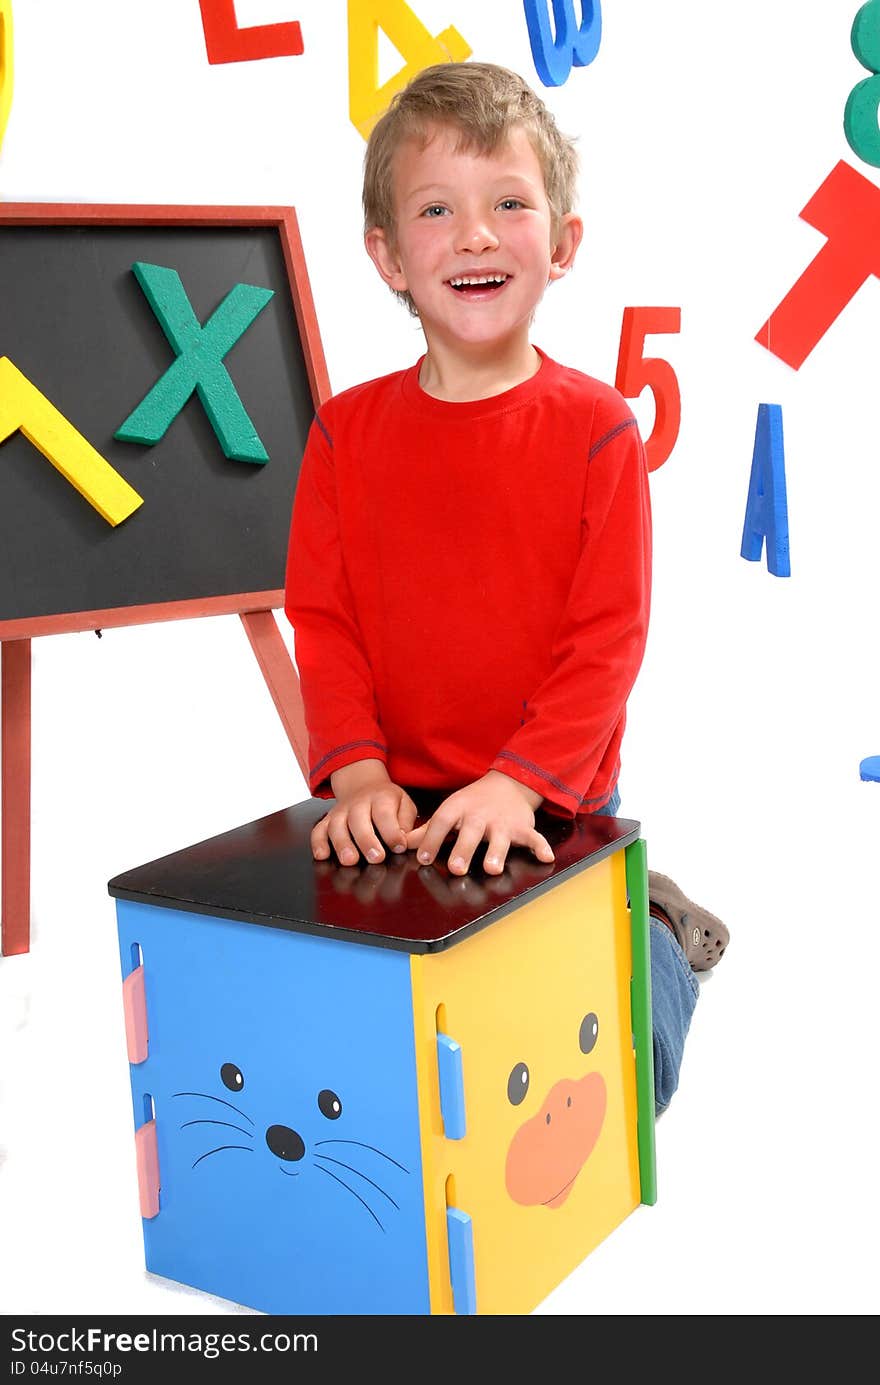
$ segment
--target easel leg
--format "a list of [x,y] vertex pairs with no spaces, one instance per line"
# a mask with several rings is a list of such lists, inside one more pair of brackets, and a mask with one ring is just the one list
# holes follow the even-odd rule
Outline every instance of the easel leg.
[[271,609],[241,614],[241,619],[302,773],[308,784],[308,738],[298,676]]
[[14,640],[0,643],[0,720],[2,724],[2,823],[2,862],[2,955],[22,954],[29,952],[30,908],[31,728],[31,655],[30,640]]

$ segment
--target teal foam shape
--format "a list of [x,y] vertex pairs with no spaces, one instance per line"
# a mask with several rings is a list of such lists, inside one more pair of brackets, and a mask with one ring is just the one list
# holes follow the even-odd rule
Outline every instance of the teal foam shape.
[[234,460],[264,465],[270,459],[223,363],[223,358],[273,297],[274,290],[236,283],[204,325],[199,322],[176,270],[135,261],[132,270],[177,357],[115,433],[117,439],[151,446],[159,442],[193,393],[197,392],[226,457]]

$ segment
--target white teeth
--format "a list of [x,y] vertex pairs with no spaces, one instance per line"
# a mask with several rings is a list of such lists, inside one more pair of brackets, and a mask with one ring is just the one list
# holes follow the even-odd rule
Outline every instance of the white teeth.
[[466,276],[456,277],[449,280],[450,285],[454,287],[469,285],[504,284],[509,276],[502,274],[492,274],[494,275],[472,276]]

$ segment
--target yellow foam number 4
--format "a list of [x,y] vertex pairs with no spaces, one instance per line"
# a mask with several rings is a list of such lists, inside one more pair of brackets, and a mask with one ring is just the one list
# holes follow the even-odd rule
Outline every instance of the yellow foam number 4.
[[142,505],[143,499],[7,357],[0,357],[0,443],[19,430],[111,526],[115,527]]
[[[350,119],[365,140],[395,95],[423,68],[445,61],[465,61],[472,51],[459,32],[451,25],[435,38],[403,0],[348,0]],[[381,28],[406,61],[400,71],[380,87],[378,32]]]
[[13,82],[13,40],[11,0],[0,0],[0,147],[1,149],[12,100]]

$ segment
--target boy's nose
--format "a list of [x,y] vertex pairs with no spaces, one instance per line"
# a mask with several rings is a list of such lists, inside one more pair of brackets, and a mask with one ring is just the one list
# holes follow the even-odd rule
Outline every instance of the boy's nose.
[[477,218],[468,222],[459,223],[456,249],[478,254],[490,249],[497,248],[499,241],[497,235],[487,223]]

